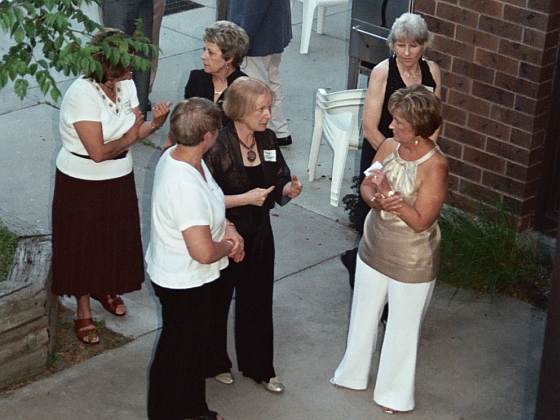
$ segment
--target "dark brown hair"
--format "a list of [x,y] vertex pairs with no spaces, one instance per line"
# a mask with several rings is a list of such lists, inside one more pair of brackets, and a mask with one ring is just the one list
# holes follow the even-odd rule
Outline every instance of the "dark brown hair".
[[[93,54],[93,58],[101,64],[103,71],[103,75],[100,79],[98,74],[94,71],[86,73],[85,76],[94,80],[99,83],[103,83],[111,79],[116,79],[124,76],[130,69],[120,64],[112,64],[103,52],[104,51],[98,51]],[[117,38],[119,37],[126,38],[127,36],[123,31],[113,28],[103,28],[94,35],[90,41],[90,45],[95,46],[100,46],[103,41],[111,36]]]

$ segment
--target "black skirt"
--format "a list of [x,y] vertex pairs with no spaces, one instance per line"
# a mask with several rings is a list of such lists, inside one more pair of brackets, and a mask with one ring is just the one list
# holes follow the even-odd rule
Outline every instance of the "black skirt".
[[98,181],[83,180],[71,177],[57,170],[56,174],[52,210],[53,277],[52,290],[54,294],[80,296],[88,294],[120,294],[140,289],[144,278],[143,254],[141,240],[138,204],[133,173],[118,178]]

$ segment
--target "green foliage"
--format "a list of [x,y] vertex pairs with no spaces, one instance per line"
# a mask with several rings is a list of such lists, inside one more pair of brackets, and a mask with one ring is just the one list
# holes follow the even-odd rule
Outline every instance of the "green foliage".
[[[35,78],[44,96],[49,95],[56,103],[61,95],[52,74],[55,70],[67,76],[103,72],[100,65],[91,55],[101,50],[113,65],[120,64],[142,70],[147,70],[151,62],[144,57],[149,57],[155,49],[138,28],[133,37],[108,37],[97,47],[88,46],[89,39],[101,26],[84,14],[81,8],[82,4],[101,4],[103,0],[5,0],[0,2],[0,31],[8,33],[13,43],[0,62],[0,89],[4,87],[11,81],[15,92],[21,100],[26,96],[30,79]],[[134,50],[138,55],[132,54]]]
[[515,218],[503,208],[492,209],[480,207],[474,216],[449,206],[444,206],[439,222],[442,233],[442,247],[440,279],[454,285],[492,293],[501,292],[516,294],[516,289],[526,283],[536,280],[541,274],[536,241],[527,234],[518,232]]
[[0,224],[0,281],[6,280],[11,268],[17,244],[17,237],[7,230],[4,226]]
[[356,228],[357,218],[356,210],[358,205],[359,199],[359,194],[360,178],[356,176],[352,177],[352,182],[351,189],[356,193],[346,194],[342,199],[344,206],[344,210],[348,213],[351,224]]

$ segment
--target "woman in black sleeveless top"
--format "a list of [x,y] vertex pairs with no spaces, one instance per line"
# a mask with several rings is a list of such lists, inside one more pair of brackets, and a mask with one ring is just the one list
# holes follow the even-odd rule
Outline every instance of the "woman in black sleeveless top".
[[[363,180],[364,176],[363,172],[370,166],[377,149],[386,138],[394,137],[389,127],[392,119],[387,106],[389,98],[396,90],[416,84],[422,84],[434,92],[437,97],[441,97],[441,79],[439,66],[435,62],[423,59],[423,53],[430,43],[431,36],[426,23],[420,15],[409,13],[405,13],[395,20],[388,37],[388,45],[393,53],[392,57],[386,59],[375,66],[372,71],[369,80],[363,115],[363,126],[364,136],[360,161],[359,182]],[[370,207],[359,197],[358,203],[355,209],[355,228],[362,234],[364,222]],[[345,252],[341,257],[342,261],[350,273],[350,283],[353,287],[353,280],[357,248]],[[439,133],[439,129],[431,138],[436,141]]]

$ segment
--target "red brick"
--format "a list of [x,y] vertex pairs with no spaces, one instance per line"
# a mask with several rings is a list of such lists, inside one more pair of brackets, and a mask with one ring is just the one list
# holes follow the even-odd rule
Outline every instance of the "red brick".
[[547,122],[548,124],[549,117],[548,113],[542,113],[536,117],[534,121],[533,127],[533,131],[544,130],[547,126]]
[[503,4],[501,2],[493,0],[460,0],[459,6],[467,8],[483,14],[493,16],[498,18],[502,17],[503,8]]
[[[435,3],[437,3],[433,0],[416,0],[414,3],[414,9],[417,13],[433,15],[435,14]],[[429,29],[432,30],[432,28]]]
[[[482,133],[500,140],[508,140],[511,132],[511,127],[505,125],[480,116],[474,114],[470,114],[468,118],[468,127],[478,132]],[[490,152],[496,154],[500,154],[489,150],[487,145],[486,149]],[[488,137],[487,142],[491,139]]]
[[559,28],[560,28],[560,14],[559,12],[555,12],[555,14],[551,15],[549,19],[549,22],[547,30],[549,31],[553,31]]
[[466,60],[472,60],[474,53],[474,47],[465,43],[459,42],[453,39],[449,38],[436,34],[434,37],[434,43],[433,41],[434,48],[442,52],[450,55],[456,57],[460,57]]
[[482,172],[482,170],[474,166],[468,164],[463,161],[455,159],[449,156],[447,156],[450,172],[459,176],[465,178],[475,181],[480,181]]
[[503,173],[505,166],[505,161],[501,158],[497,156],[489,154],[477,149],[472,148],[465,146],[463,153],[463,160],[476,166],[499,173]]
[[484,149],[485,145],[485,136],[481,134],[460,126],[447,122],[444,127],[444,136],[452,140],[458,141],[459,143],[466,144],[482,149]]
[[451,66],[452,57],[449,55],[434,49],[429,49],[425,54],[427,58],[436,62],[440,66],[441,70],[450,70]]
[[469,92],[471,87],[471,79],[458,74],[444,71],[442,74],[442,84],[448,88],[453,89],[464,92]]
[[510,160],[519,164],[529,165],[531,162],[531,151],[517,147],[512,144],[488,138],[486,150],[490,153],[498,155]]
[[488,50],[496,51],[498,48],[498,40],[496,36],[487,33],[482,31],[466,27],[461,25],[457,25],[455,37],[459,41],[474,45],[474,46],[484,48]]
[[470,11],[441,2],[438,2],[436,9],[436,16],[457,23],[472,27],[476,27],[478,19],[478,14]]
[[493,105],[491,112],[491,118],[498,121],[526,131],[532,131],[534,122],[535,121],[534,117],[528,115],[515,110],[506,108],[499,106]]
[[560,5],[557,0],[528,0],[526,8],[550,14],[556,12],[560,12]]
[[530,114],[535,115],[537,109],[538,101],[521,95],[516,95],[514,107],[515,110],[523,112]]
[[536,148],[543,144],[544,140],[544,131],[540,131],[535,133],[530,133],[514,128],[513,127],[510,138],[510,142],[514,145],[527,149]]
[[448,21],[442,20],[433,16],[425,15],[424,18],[427,24],[430,31],[435,33],[453,38],[455,35],[455,24]]
[[553,76],[554,68],[554,64],[545,67],[537,66],[521,61],[519,69],[519,76],[534,82],[541,82],[547,80],[551,80]]
[[472,88],[472,94],[476,96],[487,100],[491,102],[503,105],[512,107],[514,102],[514,95],[512,92],[493,86],[474,81]]
[[479,206],[479,202],[473,198],[455,191],[449,191],[447,197],[446,202],[452,206],[456,207],[468,212],[474,212]]
[[482,183],[487,186],[504,193],[519,197],[524,197],[525,188],[525,184],[523,183],[507,177],[490,172],[485,171],[483,174]]
[[543,58],[543,52],[537,49],[518,43],[509,41],[509,40],[502,39],[500,42],[499,49],[498,51],[503,54],[510,57],[515,58],[521,61],[527,61],[533,64],[540,64]]
[[485,116],[489,116],[490,107],[490,103],[484,100],[479,99],[471,95],[466,95],[456,91],[450,91],[447,102],[461,109],[481,115]]
[[452,174],[449,174],[448,179],[448,189],[451,190],[457,190],[459,187],[459,178],[456,176]]
[[470,61],[466,61],[456,57],[453,60],[452,71],[455,73],[466,76],[472,79],[481,81],[487,83],[492,83],[494,76],[494,71],[483,66],[477,64]]
[[536,30],[526,27],[524,30],[522,42],[532,47],[540,49],[544,49],[547,39],[546,33],[541,31]]
[[511,162],[507,162],[506,169],[506,176],[516,179],[520,181],[532,181],[540,178],[542,174],[543,164],[539,163],[530,167],[529,167]]
[[460,187],[460,192],[473,197],[485,203],[490,204],[494,206],[500,203],[501,194],[493,189],[477,184],[470,182],[466,180],[462,180]]
[[498,70],[512,75],[517,75],[519,70],[519,61],[511,59],[487,50],[476,48],[475,53],[475,62],[483,66]]
[[525,27],[530,27],[541,30],[545,31],[547,29],[548,19],[547,15],[535,11],[517,7],[509,5],[505,5],[503,13],[504,19],[520,24]]
[[527,3],[527,0],[501,0],[505,3],[503,4],[510,4],[522,7],[525,7]]
[[523,28],[519,25],[514,24],[490,17],[481,15],[479,19],[478,27],[479,29],[490,33],[494,35],[510,39],[514,41],[520,41],[522,38],[522,30]]
[[536,198],[534,197],[522,199],[518,198],[503,196],[503,204],[505,208],[517,214],[525,214],[529,211],[533,211],[535,207],[536,203]]
[[[520,94],[536,99],[539,95],[540,85],[529,81],[525,79],[510,76],[503,73],[497,72],[495,79],[495,87],[504,89],[507,91]],[[513,106],[508,102],[506,103],[501,103],[502,105],[507,106]]]
[[[461,158],[463,146],[459,143],[455,141],[449,139],[444,136],[440,136],[437,141],[438,144],[443,152],[448,156],[452,156],[459,159]],[[446,124],[448,123],[444,123],[444,131]]]
[[557,53],[558,49],[555,45],[554,47],[544,50],[543,59],[541,63],[542,66],[546,66],[556,62]]
[[466,111],[456,108],[447,104],[443,104],[443,108],[442,113],[444,121],[446,121],[460,125],[464,125],[466,122]]

